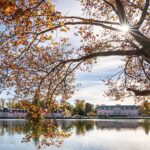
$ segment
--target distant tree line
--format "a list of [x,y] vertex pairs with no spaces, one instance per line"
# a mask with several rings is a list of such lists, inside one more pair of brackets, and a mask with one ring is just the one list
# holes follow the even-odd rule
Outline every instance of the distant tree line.
[[86,100],[76,100],[75,103],[75,105],[71,105],[70,103],[67,103],[66,109],[70,111],[71,115],[79,115],[84,116],[95,115],[95,109],[94,104],[93,104],[86,102],[84,101]]

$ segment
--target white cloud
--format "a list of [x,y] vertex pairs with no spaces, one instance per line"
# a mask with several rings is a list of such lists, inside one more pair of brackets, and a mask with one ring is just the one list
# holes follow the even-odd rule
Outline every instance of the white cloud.
[[6,100],[8,100],[12,98],[13,98],[14,90],[14,88],[9,88],[6,90],[2,91],[1,95],[0,93],[0,98],[2,98]]
[[102,57],[98,59],[98,62],[95,66],[94,64],[93,71],[100,71],[108,69],[114,69],[118,68],[122,63],[123,65],[123,63],[120,58],[121,57],[115,56],[116,57],[112,56],[113,57]]
[[66,1],[63,0],[59,1],[61,0],[57,0],[56,2],[55,0],[55,4],[56,10],[60,11],[65,15],[69,15],[67,16],[72,15],[77,15],[81,16],[81,12],[82,14],[81,10],[81,6],[79,1],[73,0],[64,0]]
[[120,58],[121,57],[102,57],[104,58],[99,58],[99,59],[98,63],[94,64],[94,65],[91,72],[85,72],[77,71],[76,78],[77,78],[76,83],[81,83],[81,86],[78,88],[79,90],[75,92],[75,93],[71,99],[70,102],[74,103],[74,100],[79,99],[83,99],[94,104],[132,104],[134,103],[133,100],[129,99],[129,98],[125,101],[124,102],[118,101],[113,101],[108,98],[109,97],[104,97],[104,92],[107,88],[107,86],[103,83],[105,82],[100,81],[100,77],[102,77],[104,78],[112,75],[116,73],[119,69],[118,67],[123,63]]

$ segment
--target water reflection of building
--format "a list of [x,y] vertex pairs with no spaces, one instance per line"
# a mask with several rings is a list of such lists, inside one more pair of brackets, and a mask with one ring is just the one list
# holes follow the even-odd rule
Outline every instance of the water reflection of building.
[[139,110],[138,106],[130,105],[119,105],[111,106],[101,105],[97,107],[96,110],[98,116],[118,116],[133,117],[138,117],[140,113]]
[[99,129],[135,129],[139,127],[140,126],[140,122],[139,122],[135,120],[133,121],[99,121],[95,122],[96,128]]

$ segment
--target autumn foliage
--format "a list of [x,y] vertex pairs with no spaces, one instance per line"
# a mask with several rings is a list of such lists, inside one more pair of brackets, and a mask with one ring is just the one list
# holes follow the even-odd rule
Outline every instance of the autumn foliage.
[[[111,78],[106,81],[109,88],[107,95],[116,99],[121,99],[130,95],[137,97],[137,98],[148,99],[150,94],[150,41],[149,37],[150,33],[150,11],[149,0],[137,0],[133,1],[119,0],[81,0],[79,1],[82,7],[83,15],[79,16],[66,16],[55,8],[55,1],[49,0],[0,0],[0,64],[0,89],[2,91],[8,88],[15,88],[15,99],[20,100],[26,99],[36,106],[41,107],[46,104],[51,110],[51,106],[60,102],[60,103],[69,99],[74,92],[75,86],[74,82],[75,80],[74,74],[77,69],[86,70],[96,62],[96,58],[100,57],[119,56],[123,56],[124,65],[122,67],[122,71],[116,74],[115,79]],[[79,39],[78,47],[73,47],[68,35],[74,32],[73,37]],[[121,29],[125,24],[129,29],[126,33]]]

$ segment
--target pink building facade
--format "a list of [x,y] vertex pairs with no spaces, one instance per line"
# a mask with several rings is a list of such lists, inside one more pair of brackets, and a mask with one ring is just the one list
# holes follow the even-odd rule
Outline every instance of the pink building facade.
[[132,105],[121,105],[109,106],[105,105],[101,105],[96,108],[96,112],[98,116],[119,116],[134,117],[138,117],[140,113],[138,106]]

